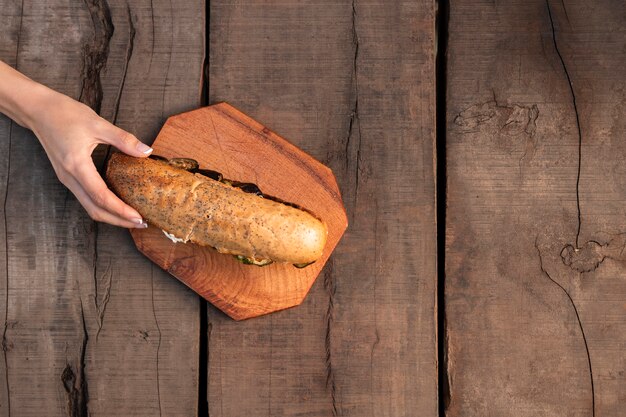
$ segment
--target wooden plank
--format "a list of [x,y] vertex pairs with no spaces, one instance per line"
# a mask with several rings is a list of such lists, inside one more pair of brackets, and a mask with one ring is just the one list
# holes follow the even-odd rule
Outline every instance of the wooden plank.
[[[7,144],[7,152],[1,153],[7,169],[3,219],[5,226],[6,255],[3,270],[6,291],[2,308],[5,312],[3,345],[6,368],[0,391],[7,392],[6,407],[2,408],[3,415],[38,415],[45,409],[51,415],[64,415],[80,407],[84,393],[80,390],[83,337],[80,291],[78,277],[89,277],[91,268],[81,255],[89,256],[89,250],[81,249],[89,246],[89,238],[84,229],[90,225],[75,200],[67,198],[63,186],[58,182],[43,150],[31,134],[10,121],[9,136],[2,141]],[[46,21],[42,7],[36,4],[16,2],[10,10],[15,25],[2,35],[15,45],[15,51],[1,58],[32,77],[43,71],[42,63],[47,61],[49,74],[44,80],[53,82],[54,87],[72,94],[77,94],[79,75],[57,78],[50,75],[68,73],[59,67],[80,68],[80,56],[71,52],[81,40],[79,36],[69,37],[61,36],[61,27],[68,27],[72,12],[66,7],[57,9],[61,16],[57,22]],[[57,57],[53,59],[45,49],[39,54],[36,45],[44,32],[52,39],[59,39]]]
[[[91,410],[104,416],[109,415],[195,415],[197,410],[199,339],[199,298],[168,274],[139,254],[127,232],[121,229],[102,225],[99,229],[97,246],[98,254],[96,270],[99,275],[98,302],[94,305],[98,319],[102,314],[102,320],[94,322],[94,333],[101,326],[99,336],[87,366],[93,365],[94,371],[88,375],[99,397],[90,400]],[[200,103],[200,89],[204,51],[204,2],[195,0],[176,3],[146,0],[141,2],[108,2],[116,31],[111,40],[106,73],[103,77],[103,92],[102,113],[122,127],[150,143],[168,116],[197,107]]]
[[[0,221],[0,229],[1,233],[0,244],[0,270],[0,324],[2,324],[2,337],[0,345],[3,357],[0,361],[0,416],[4,417],[9,415],[10,401],[10,396],[8,380],[8,351],[10,346],[6,337],[9,326],[8,318],[9,308],[8,245],[6,208],[9,173],[9,144],[12,139],[13,122],[4,115],[0,115],[0,194],[2,201],[0,208],[2,215],[2,221]],[[17,57],[17,44],[16,39],[8,34],[19,31],[21,8],[18,2],[11,2],[4,5],[0,10],[0,58],[9,65],[15,66]]]
[[541,1],[506,2],[452,2],[449,25],[448,92],[448,210],[446,284],[447,349],[450,392],[448,416],[561,416],[622,416],[625,402],[626,290],[623,249],[625,187],[623,162],[626,146],[623,142],[626,80],[623,69],[626,64],[623,2]]
[[437,411],[435,319],[436,251],[433,153],[434,131],[434,11],[431,2],[308,2],[248,2],[244,8],[236,1],[211,1],[209,80],[209,102],[228,101],[331,167],[338,179],[349,214],[349,230],[301,307],[236,324],[209,306],[208,312],[209,342],[208,399],[210,416],[267,415],[435,416]]
[[[10,123],[8,143],[10,152],[2,152],[4,165],[8,170],[6,201],[6,272],[2,276],[4,296],[1,307],[7,323],[4,340],[6,364],[4,378],[0,378],[0,415],[67,415],[194,415],[197,407],[198,345],[198,297],[139,255],[126,231],[93,223],[74,198],[57,180],[43,150],[31,133]],[[3,18],[12,22],[2,28],[5,39],[17,46],[13,51],[3,44],[1,57],[34,79],[81,100],[99,110],[100,114],[149,142],[166,116],[198,105],[203,51],[203,3],[191,1],[173,8],[170,3],[145,1],[128,4],[120,1],[52,2],[16,2],[2,10]],[[174,31],[176,26],[187,26],[187,31]]]

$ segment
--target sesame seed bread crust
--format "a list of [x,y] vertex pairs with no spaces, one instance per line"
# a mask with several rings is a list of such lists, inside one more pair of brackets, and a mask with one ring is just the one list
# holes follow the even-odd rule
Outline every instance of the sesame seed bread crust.
[[213,247],[220,252],[244,256],[250,258],[302,264],[313,262],[321,257],[328,233],[326,225],[308,212],[252,194],[204,176],[173,167],[164,161],[132,157],[118,152],[113,154],[108,163],[106,177],[110,188],[125,202],[137,210],[148,223],[184,240],[200,245]]

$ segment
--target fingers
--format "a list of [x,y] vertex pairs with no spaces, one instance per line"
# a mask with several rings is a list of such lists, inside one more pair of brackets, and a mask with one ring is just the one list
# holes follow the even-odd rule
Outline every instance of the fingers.
[[96,221],[108,223],[112,225],[127,228],[141,228],[145,227],[145,223],[141,225],[113,214],[103,208],[96,205],[85,190],[84,190],[76,179],[72,177],[66,181],[66,185],[73,193],[92,219]]
[[141,215],[134,209],[126,204],[111,192],[99,174],[94,165],[90,161],[76,166],[73,174],[74,178],[84,191],[92,202],[98,207],[122,219],[132,222],[137,226],[141,226],[143,222]]
[[145,157],[151,154],[153,150],[152,148],[138,140],[135,136],[107,122],[105,126],[105,131],[102,139],[106,142],[116,147],[121,151],[129,155],[137,157]]

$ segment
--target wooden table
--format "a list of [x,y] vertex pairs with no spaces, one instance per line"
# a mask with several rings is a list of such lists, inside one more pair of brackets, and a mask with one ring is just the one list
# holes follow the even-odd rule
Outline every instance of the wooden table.
[[107,0],[61,1],[3,0],[0,9],[0,58],[29,76],[90,105],[105,118],[151,143],[167,116],[217,101],[228,101],[334,169],[349,216],[349,229],[302,306],[240,323],[230,319],[138,253],[126,230],[92,222],[73,196],[59,182],[34,134],[0,116],[0,321],[3,347],[0,362],[0,416],[387,416],[620,416],[626,404],[626,208],[626,143],[626,40],[624,3],[619,1],[455,1],[451,4],[426,1],[215,1]]

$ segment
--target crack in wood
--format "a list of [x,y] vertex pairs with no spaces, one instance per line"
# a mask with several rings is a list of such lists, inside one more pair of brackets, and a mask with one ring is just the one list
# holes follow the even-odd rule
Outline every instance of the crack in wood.
[[[374,392],[375,392],[374,381],[374,353],[381,340],[378,325],[378,305],[377,301],[379,297],[377,290],[377,284],[380,270],[381,270],[379,259],[379,245],[376,243],[374,246],[374,253],[373,257],[374,261],[374,270],[372,287],[372,291],[373,300],[372,304],[373,308],[373,319],[375,339],[371,346],[370,351],[369,372],[370,370],[370,387],[371,401],[370,406],[372,411],[375,415]],[[378,199],[373,199],[374,209],[374,213],[373,218],[375,219],[374,232],[374,243],[379,241],[380,220]]]
[[88,402],[88,392],[84,369],[85,369],[85,354],[89,337],[88,336],[82,301],[80,302],[83,334],[82,339],[82,344],[80,353],[79,368],[76,373],[70,363],[67,363],[61,375],[61,382],[66,392],[68,417],[89,417]]
[[109,53],[109,44],[114,32],[114,28],[108,3],[106,0],[83,0],[86,5],[92,21],[94,32],[92,40],[84,46],[81,91],[80,89],[79,100],[92,108],[96,113],[100,113],[103,95],[100,72],[106,65]]
[[[70,417],[88,417],[89,415],[87,404],[88,398],[88,389],[84,371],[85,365],[85,358],[89,337],[85,320],[83,304],[81,298],[80,303],[83,336],[82,345],[80,353],[80,364],[79,370],[80,376],[79,389],[75,388],[69,392],[64,378],[62,377],[68,396],[68,403],[70,406]],[[98,253],[98,223],[94,221],[92,223],[93,245],[93,252],[92,275],[94,286],[94,293],[97,300],[97,292],[98,284],[97,275]],[[63,375],[65,375],[69,365],[68,363]]]
[[[576,180],[577,227],[575,240],[575,244],[569,252],[566,246],[561,253],[562,258],[564,263],[576,270],[574,254],[578,255],[580,248],[579,241],[582,221],[580,199],[580,181],[582,162],[582,133],[580,121],[579,111],[577,106],[576,97],[571,78],[564,59],[558,47],[555,27],[549,0],[546,0],[546,3],[554,48],[562,66],[568,85],[571,96],[575,116],[578,138],[578,160]],[[536,238],[535,244],[540,260],[540,267],[545,276],[561,289],[568,299],[575,313],[584,343],[589,370],[592,402],[592,416],[595,416],[595,391],[592,364],[587,340],[577,307],[569,293],[565,288],[550,276],[548,272],[544,269],[542,256]],[[587,270],[592,271],[605,259],[605,255],[598,259],[592,256],[589,262],[583,262],[579,267],[583,269],[578,273],[582,273]],[[590,241],[584,246],[590,250],[584,252],[595,252],[595,247],[594,243],[599,246],[596,242]],[[562,3],[564,10],[567,14],[563,1]],[[569,23],[569,19],[566,14],[566,18]],[[594,265],[586,265],[590,263]]]
[[81,416],[80,415],[78,404],[78,400],[79,392],[76,388],[76,376],[69,362],[65,367],[61,375],[61,380],[64,388],[66,392],[67,402],[67,408],[68,416],[73,417]]
[[562,65],[563,70],[566,77],[571,95],[576,121],[578,137],[578,163],[576,183],[576,198],[578,219],[578,223],[575,241],[575,248],[579,249],[579,239],[581,228],[581,212],[579,187],[580,183],[582,156],[582,134],[579,113],[576,101],[576,96],[574,90],[572,81],[563,57],[559,50],[556,38],[556,33],[549,0],[546,1],[551,28],[552,38],[555,50]]
[[[12,136],[14,123],[11,119],[9,122],[9,131],[7,149],[7,163],[5,187],[3,206],[3,210],[5,250],[5,317],[2,334],[1,348],[3,353],[3,358],[5,370],[4,374],[6,387],[7,409],[7,416],[11,417],[11,401],[9,380],[8,357],[9,343],[7,339],[7,332],[9,320],[8,312],[9,296],[9,256],[8,233],[7,208],[11,162]],[[24,1],[22,0],[21,5],[20,19],[18,27],[15,55],[15,69],[17,70],[19,66],[19,56],[22,27],[24,12]]]
[[[94,288],[94,302],[96,306],[96,310],[100,310],[98,308],[98,241],[99,225],[97,221],[92,221],[91,233],[93,236],[93,241],[92,264],[92,276]],[[98,328],[96,339],[98,338],[98,333],[101,331]],[[101,318],[99,322],[99,327],[101,327]]]
[[9,285],[9,256],[8,233],[7,206],[10,174],[11,152],[13,125],[13,121],[9,121],[8,147],[7,158],[7,164],[4,199],[3,206],[4,229],[5,235],[4,237],[5,243],[5,317],[2,338],[2,348],[5,370],[5,377],[7,401],[8,417],[12,416],[11,415],[10,392],[9,385],[8,360],[7,353],[9,349],[7,337],[8,321]]
[[82,344],[80,354],[80,390],[79,403],[80,407],[81,417],[89,417],[88,402],[88,388],[87,381],[85,375],[85,359],[87,347],[89,339],[85,318],[82,299],[80,304],[81,308],[81,315],[83,334]]
[[160,389],[159,364],[159,356],[162,338],[161,330],[157,319],[154,300],[154,267],[151,263],[151,299],[153,315],[155,323],[158,333],[158,338],[156,354],[156,380],[157,396],[159,408],[159,416],[162,416],[162,411]]
[[[136,32],[131,13],[129,4],[127,2],[127,19],[129,28],[128,41],[126,51],[122,77],[115,100],[114,111],[112,119],[112,124],[116,125],[121,101],[123,93],[128,70],[129,63],[133,53],[134,43]],[[101,169],[103,170],[110,156],[112,145],[105,145],[106,150]]]
[[442,326],[444,330],[442,340],[442,350],[441,348],[442,356],[438,359],[442,365],[441,369],[442,374],[439,383],[441,384],[439,400],[440,404],[439,408],[440,412],[440,417],[445,417],[448,409],[452,401],[452,365],[450,359],[450,348],[449,333],[447,330],[447,324],[445,316],[444,317]]
[[566,6],[564,0],[560,0],[564,13],[566,20],[568,23],[570,22]]
[[328,305],[326,313],[326,322],[325,345],[326,355],[325,359],[326,365],[326,388],[330,390],[333,417],[337,417],[338,413],[336,393],[336,385],[332,363],[332,325],[334,317],[334,296],[336,291],[336,287],[333,272],[333,260],[331,259],[327,264],[324,273],[324,288],[328,295]]
[[352,39],[354,50],[352,72],[352,86],[354,98],[353,105],[351,111],[347,135],[345,143],[345,163],[348,168],[350,160],[349,155],[351,139],[355,124],[357,129],[358,139],[356,154],[355,181],[355,187],[353,204],[356,209],[360,180],[361,146],[362,138],[359,111],[359,96],[358,73],[359,43],[359,39],[356,25],[357,13],[356,2],[353,0],[351,5],[352,7]]
[[[435,69],[436,73],[435,84],[436,89],[435,104],[436,130],[434,151],[436,164],[435,171],[436,197],[436,233],[437,247],[436,251],[437,273],[437,287],[435,305],[436,339],[437,347],[437,407],[439,416],[444,417],[451,401],[450,377],[451,373],[451,366],[448,360],[449,341],[449,334],[446,322],[446,300],[445,296],[446,270],[446,240],[447,162],[446,140],[448,127],[447,108],[447,63],[449,20],[449,0],[436,0],[435,34]],[[495,90],[492,91],[496,102]]]
[[[213,327],[212,323],[209,322],[206,327],[206,348],[205,352],[206,356],[206,361],[204,361],[206,368],[204,369],[200,368],[199,372],[204,372],[206,376],[205,385],[204,395],[200,395],[200,398],[206,402],[202,405],[205,407],[207,417],[210,417],[209,400],[209,391],[210,385],[208,382],[209,375],[210,352],[210,348],[211,336]],[[206,308],[206,303],[204,303],[205,308],[201,309],[205,316],[207,315]],[[199,406],[199,416],[202,411]]]
[[[371,346],[370,351],[369,372],[370,370],[370,392],[371,394],[370,401],[371,399],[370,406],[374,413],[375,408],[374,399],[374,385],[373,387],[374,379],[373,377],[374,373],[374,353],[376,348],[380,342],[380,334],[378,330],[376,323],[375,326],[375,339]],[[375,310],[374,317],[376,317],[377,313]]]
[[577,307],[568,291],[559,283],[554,279],[551,276],[544,267],[542,254],[538,244],[538,236],[536,236],[534,244],[539,258],[540,268],[543,274],[565,294],[574,311],[578,324],[583,339],[587,360],[590,380],[592,407],[592,417],[595,417],[595,392],[593,374],[592,364],[587,340]]
[[[151,48],[150,59],[148,67],[148,73],[150,73],[151,68],[153,59],[155,42],[155,32],[154,15],[154,11],[153,0],[150,0],[150,4],[151,28],[152,31],[151,36]],[[208,25],[208,22],[205,23]]]
[[131,13],[130,7],[127,2],[127,19],[129,27],[129,37],[127,45],[123,70],[123,75],[118,90],[115,102],[114,110],[114,114],[112,118],[112,123],[116,124],[119,111],[119,108],[124,88],[128,70],[129,63],[133,53],[134,43],[136,32]]
[[170,26],[169,30],[170,34],[170,45],[168,49],[169,53],[169,58],[165,76],[162,88],[161,109],[161,118],[164,118],[165,114],[165,97],[167,89],[167,83],[171,66],[172,58],[172,51],[174,47],[174,32],[173,9],[172,0],[169,1],[170,15]]
[[94,301],[95,307],[98,314],[97,319],[98,328],[96,334],[96,343],[97,341],[103,325],[105,312],[110,298],[110,294],[112,282],[112,270],[111,263],[110,259],[107,268],[100,279],[109,278],[104,282],[105,286],[105,293],[102,301],[99,301],[98,292],[98,284],[97,280],[94,284],[95,286],[95,290]]
[[535,138],[536,126],[536,122],[539,116],[539,110],[537,105],[533,103],[532,107],[528,108],[528,123],[524,131],[528,135],[524,152],[523,153],[518,162],[518,165],[520,173],[520,177],[522,177],[522,166],[528,154],[530,153],[529,161],[532,160],[535,154],[537,145],[537,139]]

